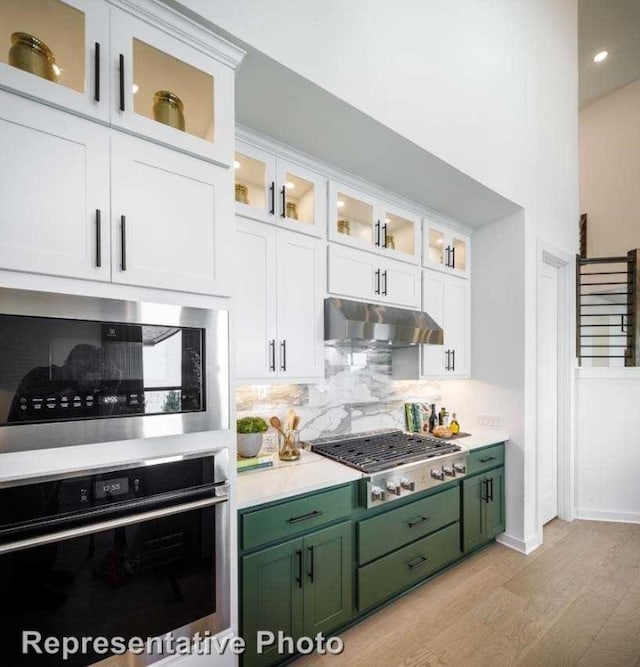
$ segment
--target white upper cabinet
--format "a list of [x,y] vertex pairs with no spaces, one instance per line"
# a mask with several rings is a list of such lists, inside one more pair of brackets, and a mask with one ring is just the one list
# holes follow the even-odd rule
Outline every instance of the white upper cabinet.
[[236,228],[236,271],[234,305],[237,348],[237,377],[245,381],[257,381],[272,379],[304,380],[322,378],[324,374],[323,302],[326,271],[323,242],[311,237],[238,217]]
[[470,373],[470,282],[458,277],[431,270],[423,270],[422,307],[444,330],[444,345],[423,345],[422,376],[426,378],[461,377],[468,377]]
[[423,225],[423,265],[428,268],[432,268],[463,277],[470,277],[470,249],[471,241],[470,237],[425,219]]
[[109,93],[109,6],[101,0],[1,0],[0,7],[0,87],[107,122],[110,114]]
[[328,289],[329,293],[352,299],[385,303],[417,309],[420,307],[420,268],[406,263],[380,257],[374,254],[335,244],[329,244]]
[[0,92],[0,142],[3,154],[0,169],[0,268],[12,270],[96,280],[110,281],[109,130],[95,123],[5,92]]
[[248,144],[237,142],[234,162],[236,213],[241,216],[276,224],[294,231],[320,237],[324,236],[326,213],[326,180],[311,170]]
[[226,278],[229,249],[233,241],[233,231],[228,222],[233,215],[230,195],[232,176],[230,171],[149,142],[119,133],[112,133],[111,188],[112,238],[111,245],[114,256],[112,278],[113,282],[208,294],[226,294],[229,288]]
[[420,264],[420,242],[421,230],[420,219],[413,214],[342,184],[331,182],[329,186],[329,239],[346,245],[414,264]]

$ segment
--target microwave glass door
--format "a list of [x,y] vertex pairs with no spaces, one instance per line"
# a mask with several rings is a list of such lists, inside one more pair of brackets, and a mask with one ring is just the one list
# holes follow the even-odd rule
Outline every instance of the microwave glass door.
[[205,411],[204,362],[204,331],[198,328],[5,315],[0,317],[0,426],[104,418]]

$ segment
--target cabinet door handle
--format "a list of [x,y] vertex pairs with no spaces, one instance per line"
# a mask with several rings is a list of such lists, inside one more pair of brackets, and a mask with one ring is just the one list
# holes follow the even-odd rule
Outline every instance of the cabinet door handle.
[[412,571],[417,569],[423,566],[428,563],[431,559],[428,557],[423,556],[419,556],[419,557],[407,563],[408,568]]
[[387,270],[386,270],[382,272],[383,282],[383,287],[382,294],[386,296],[388,293],[388,274]]
[[99,103],[100,99],[100,43],[95,41],[94,50],[94,87],[95,85],[94,94],[94,101]]
[[375,285],[374,290],[375,294],[381,295],[380,294],[380,276],[381,272],[378,268],[375,272]]
[[121,214],[121,269],[123,272],[127,270],[126,241],[126,216]]
[[288,524],[293,524],[297,523],[302,522],[316,518],[322,515],[324,512],[317,510],[310,511],[311,512],[293,517],[290,517],[287,521]]
[[445,366],[445,370],[449,371],[450,369],[450,351],[448,348],[445,352],[446,359]]
[[274,338],[269,341],[269,356],[270,360],[269,365],[269,370],[275,373],[276,369],[276,359],[275,348],[276,342]]
[[375,245],[379,247],[380,245],[380,226],[381,224],[379,220],[378,220],[375,225],[375,235],[376,233]]
[[456,268],[455,265],[455,247],[454,245],[451,249],[451,268]]
[[282,371],[286,371],[286,340],[282,340],[280,344],[281,360],[280,368]]
[[270,187],[270,199],[271,201],[269,214],[273,215],[275,214],[275,183],[276,182],[272,181]]
[[455,371],[455,350],[454,348],[451,352],[452,360],[452,366],[450,370]]
[[297,564],[297,572],[296,581],[298,584],[298,588],[302,588],[303,584],[302,577],[302,550],[298,549],[300,550],[296,550]]
[[120,111],[125,112],[125,70],[124,55],[120,53],[119,58],[119,105]]
[[413,528],[422,524],[428,521],[430,517],[428,517],[423,516],[416,519],[413,519],[407,522],[407,524],[409,528]]
[[387,248],[387,224],[385,223],[382,228],[383,229],[382,236],[383,241],[382,244],[384,248]]
[[285,186],[283,185],[281,189],[281,207],[282,205],[281,214],[281,218],[286,218],[286,197]]
[[487,501],[489,502],[493,502],[494,498],[493,493],[493,477],[492,477],[487,480]]
[[487,481],[486,479],[481,481],[481,501],[486,502],[488,502],[488,497],[489,493],[488,486],[488,479]]
[[310,559],[310,566],[308,574],[311,583],[314,581],[315,569],[314,546],[308,547]]
[[96,241],[96,267],[99,268],[102,266],[101,257],[101,210],[96,208],[95,215]]
[[479,460],[480,463],[486,463],[493,460],[497,460],[495,456],[491,456],[489,457],[488,457],[480,459]]

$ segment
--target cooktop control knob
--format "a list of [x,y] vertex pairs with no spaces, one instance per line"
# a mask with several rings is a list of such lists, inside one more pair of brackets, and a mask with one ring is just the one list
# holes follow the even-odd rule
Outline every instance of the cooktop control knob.
[[444,480],[445,476],[444,470],[440,469],[432,469],[431,472],[431,477],[438,480]]
[[386,485],[387,490],[391,493],[398,496],[401,494],[401,485],[392,481],[388,481]]
[[446,476],[455,477],[455,469],[449,466],[443,466],[443,472],[444,472]]
[[373,501],[380,500],[378,501],[382,501],[384,500],[386,495],[383,489],[377,486],[372,486],[371,489],[371,500]]
[[466,473],[466,467],[464,464],[458,463],[454,463],[453,467],[456,472],[464,474]]
[[400,484],[403,489],[411,491],[415,491],[415,483],[414,481],[410,481],[409,479],[405,477],[400,480]]

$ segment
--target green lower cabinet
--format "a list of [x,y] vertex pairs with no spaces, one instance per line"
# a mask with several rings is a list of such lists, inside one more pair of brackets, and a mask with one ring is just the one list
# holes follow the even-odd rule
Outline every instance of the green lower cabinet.
[[277,654],[277,645],[270,647],[258,656],[256,649],[256,639],[258,631],[271,631],[277,636],[278,630],[295,639],[302,636],[314,636],[319,632],[327,633],[352,619],[352,572],[353,554],[352,523],[348,521],[312,533],[300,538],[242,557],[242,634],[248,647],[242,661],[245,667],[274,665],[288,657]]
[[504,531],[505,525],[504,500],[504,467],[500,467],[479,475],[466,478],[463,482],[462,520],[463,524],[462,536],[463,552],[469,552],[493,539],[497,535]]

